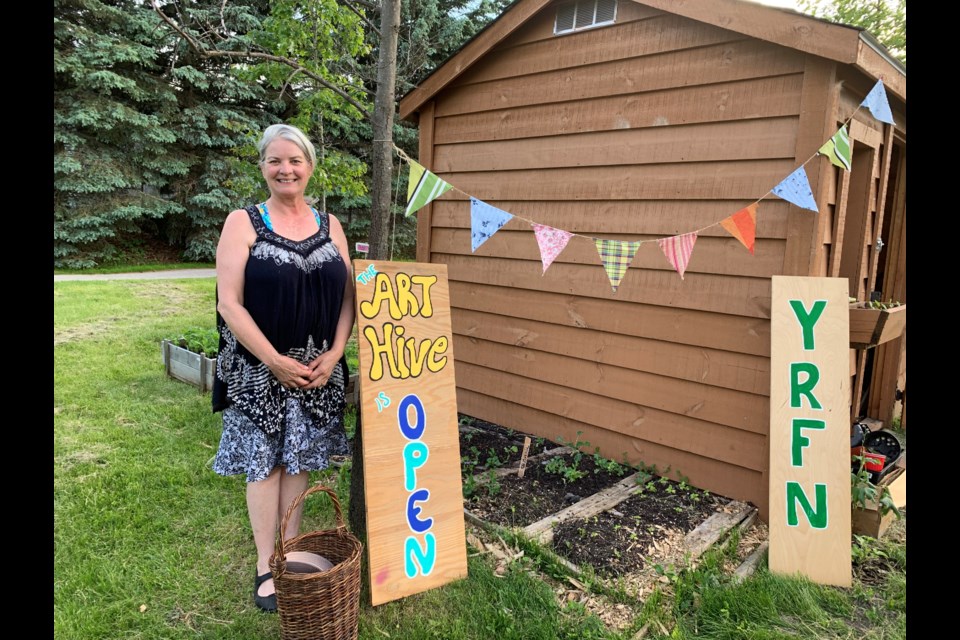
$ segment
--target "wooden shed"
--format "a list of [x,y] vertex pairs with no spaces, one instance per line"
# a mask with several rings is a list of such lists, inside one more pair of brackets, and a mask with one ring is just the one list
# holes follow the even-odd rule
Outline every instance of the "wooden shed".
[[[697,486],[767,508],[771,275],[846,276],[852,296],[864,301],[872,290],[905,303],[906,70],[864,31],[740,0],[518,0],[400,102],[400,117],[420,122],[419,162],[456,188],[418,212],[418,261],[446,263],[449,273],[459,409],[466,414],[554,439],[587,441],[611,458],[672,469]],[[515,218],[472,253],[470,205],[466,194],[529,220],[587,236],[626,240],[650,240],[702,229],[682,281],[654,242],[643,244],[614,294],[593,242],[575,236],[544,275],[535,234],[528,223]],[[865,413],[888,422],[894,415],[896,390],[905,390],[905,336],[876,349],[851,352],[855,416]],[[882,78],[896,126],[884,125],[862,107],[851,121],[852,171],[842,171],[820,155],[805,165],[819,214],[766,193],[812,156],[856,110],[877,80]],[[755,256],[716,223],[758,199]]]

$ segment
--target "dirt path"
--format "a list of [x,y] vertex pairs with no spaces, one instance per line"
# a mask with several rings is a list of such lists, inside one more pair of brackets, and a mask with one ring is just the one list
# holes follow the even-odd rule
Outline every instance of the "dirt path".
[[164,279],[199,278],[215,277],[215,268],[201,268],[199,269],[187,269],[130,273],[102,274],[82,274],[54,275],[54,281],[105,280],[128,280],[132,279],[139,280]]

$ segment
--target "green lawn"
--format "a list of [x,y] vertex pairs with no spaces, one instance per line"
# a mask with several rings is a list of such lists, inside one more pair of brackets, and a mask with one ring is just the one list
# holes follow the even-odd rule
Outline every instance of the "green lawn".
[[[164,376],[159,342],[188,328],[214,325],[214,279],[159,281],[60,282],[54,284],[54,634],[59,640],[115,638],[226,639],[280,638],[279,618],[258,612],[251,597],[255,555],[247,517],[242,478],[220,478],[209,469],[220,436],[219,416],[210,411],[210,395]],[[864,540],[854,548],[859,567],[884,566],[887,578],[876,584],[856,583],[853,589],[832,589],[761,572],[738,587],[720,567],[733,551],[735,540],[706,555],[698,569],[668,568],[660,589],[640,603],[623,587],[587,580],[595,600],[623,604],[633,620],[619,632],[609,630],[583,603],[559,603],[554,593],[563,570],[534,544],[506,539],[526,552],[498,575],[490,557],[470,550],[468,580],[361,612],[360,638],[520,639],[587,638],[629,639],[645,626],[647,638],[905,638],[906,544],[895,538],[878,543]],[[332,521],[332,510],[320,494],[307,500],[305,528],[327,528]],[[336,489],[347,512],[349,468],[313,474]]]

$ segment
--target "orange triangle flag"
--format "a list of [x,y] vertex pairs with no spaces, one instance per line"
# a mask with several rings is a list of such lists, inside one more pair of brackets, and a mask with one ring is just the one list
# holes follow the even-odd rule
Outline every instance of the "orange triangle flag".
[[725,219],[720,222],[721,226],[737,239],[749,250],[752,255],[754,253],[756,218],[756,212],[758,207],[758,203],[754,203]]

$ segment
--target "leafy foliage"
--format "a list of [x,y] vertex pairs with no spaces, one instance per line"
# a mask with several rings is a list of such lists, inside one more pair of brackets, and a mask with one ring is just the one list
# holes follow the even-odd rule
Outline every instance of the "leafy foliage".
[[875,37],[902,63],[906,66],[906,0],[799,0],[798,7],[803,12],[835,22],[864,28]]

